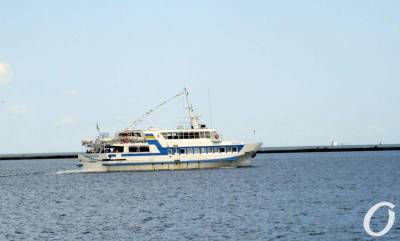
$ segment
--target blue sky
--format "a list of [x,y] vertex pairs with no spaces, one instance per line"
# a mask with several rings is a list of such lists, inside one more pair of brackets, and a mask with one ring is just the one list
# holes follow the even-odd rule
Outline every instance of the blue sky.
[[[190,89],[192,102],[198,114],[208,123],[208,90],[211,94],[213,126],[226,138],[238,140],[260,139],[268,146],[328,144],[333,140],[344,144],[381,143],[400,143],[400,115],[397,107],[400,102],[400,44],[400,2],[394,1],[2,1],[0,8],[0,153],[80,151],[80,139],[96,135],[96,121],[106,131],[113,132],[126,126],[148,109],[178,92],[185,86]],[[166,105],[139,127],[173,128],[184,121],[183,98]]]

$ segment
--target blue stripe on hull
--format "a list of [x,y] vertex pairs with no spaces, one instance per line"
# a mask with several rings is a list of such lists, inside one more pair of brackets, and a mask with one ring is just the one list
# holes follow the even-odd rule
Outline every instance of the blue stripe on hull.
[[157,164],[155,165],[163,164],[167,164],[186,163],[201,163],[220,162],[230,162],[239,160],[239,157],[231,157],[227,158],[216,159],[204,160],[186,160],[178,162],[172,161],[167,161],[147,162],[129,162],[109,163],[104,163],[101,165],[106,166],[118,166],[137,165],[144,165]]
[[[164,155],[164,156],[168,155],[168,148],[166,148],[162,147],[160,143],[156,140],[152,140],[148,141],[149,145],[155,145],[157,148],[159,152],[160,153],[133,153],[121,154],[121,157],[138,156],[153,156]],[[175,147],[171,147],[172,149],[189,148],[208,148],[221,147],[234,146],[238,147],[238,152],[240,152],[244,146],[245,145],[217,145],[213,146],[189,146]],[[111,158],[116,157],[116,154],[108,154],[108,157]]]

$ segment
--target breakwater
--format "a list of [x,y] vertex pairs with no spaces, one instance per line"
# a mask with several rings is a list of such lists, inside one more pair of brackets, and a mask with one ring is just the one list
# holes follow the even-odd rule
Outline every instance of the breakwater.
[[0,160],[17,160],[36,159],[62,159],[73,158],[77,158],[78,154],[77,152],[67,152],[63,153],[35,153],[15,154],[0,154]]
[[368,145],[330,145],[308,146],[302,146],[280,147],[262,147],[258,153],[289,153],[312,152],[340,152],[363,151],[389,151],[400,150],[400,144],[372,144]]
[[[400,150],[400,144],[379,144],[375,145],[338,145],[334,146],[330,145],[308,146],[300,146],[278,147],[262,147],[258,152],[259,154],[278,153],[287,153],[326,152],[339,152],[362,151],[391,151]],[[79,152],[66,152],[62,153],[36,153],[14,154],[0,154],[0,160],[16,160],[39,159],[60,159],[77,158]]]

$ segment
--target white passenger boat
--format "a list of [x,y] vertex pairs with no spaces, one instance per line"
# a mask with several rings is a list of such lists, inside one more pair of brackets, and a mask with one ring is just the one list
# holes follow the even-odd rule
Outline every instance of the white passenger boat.
[[[159,105],[134,122],[131,127],[117,133],[112,137],[99,131],[99,136],[94,140],[84,140],[82,143],[87,152],[78,156],[80,163],[77,165],[87,172],[137,171],[140,170],[164,170],[218,168],[231,167],[243,167],[251,165],[251,160],[256,154],[262,143],[247,143],[223,140],[221,136],[215,129],[209,128],[205,125],[201,123],[199,118],[193,114],[193,109],[189,102],[188,93],[186,89]],[[154,129],[140,130],[135,128],[143,119],[160,106],[181,95],[185,95],[188,110],[188,114],[190,125],[188,128],[182,128],[167,130]]]

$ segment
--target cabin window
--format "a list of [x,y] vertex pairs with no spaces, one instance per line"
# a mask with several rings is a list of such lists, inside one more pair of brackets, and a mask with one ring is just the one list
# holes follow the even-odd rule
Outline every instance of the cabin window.
[[110,152],[119,153],[120,152],[124,152],[124,147],[122,146],[111,146],[110,148]]
[[201,138],[200,137],[200,136],[199,132],[195,132],[194,134],[194,138],[197,139]]
[[187,148],[187,154],[193,154],[193,148]]
[[132,153],[139,152],[148,152],[150,151],[148,146],[130,146],[129,148],[129,152],[134,152]]
[[148,146],[140,146],[139,149],[140,152],[149,152],[150,151]]
[[227,152],[232,152],[232,147],[230,146],[227,147]]
[[129,152],[139,152],[139,148],[136,146],[133,146],[129,147]]
[[172,151],[173,152],[171,148],[168,148],[168,155],[172,155]]
[[238,150],[238,148],[236,147],[232,147],[232,152],[237,152]]
[[194,139],[194,133],[193,132],[189,132],[189,139]]
[[210,136],[210,132],[205,132],[205,138],[208,138],[209,139],[211,135]]
[[180,154],[186,154],[186,149],[184,148],[180,148],[179,151]]
[[169,133],[162,133],[163,138],[166,139],[172,139],[172,133],[168,132]]
[[225,151],[225,147],[221,147],[220,150],[221,153],[224,153]]
[[198,147],[196,147],[192,150],[194,150],[194,154],[200,154],[200,148]]
[[214,153],[218,153],[219,152],[219,148],[218,147],[214,147]]
[[213,153],[213,147],[208,147],[207,150],[208,148],[208,153]]
[[207,148],[203,147],[201,149],[201,153],[203,154],[207,154]]

